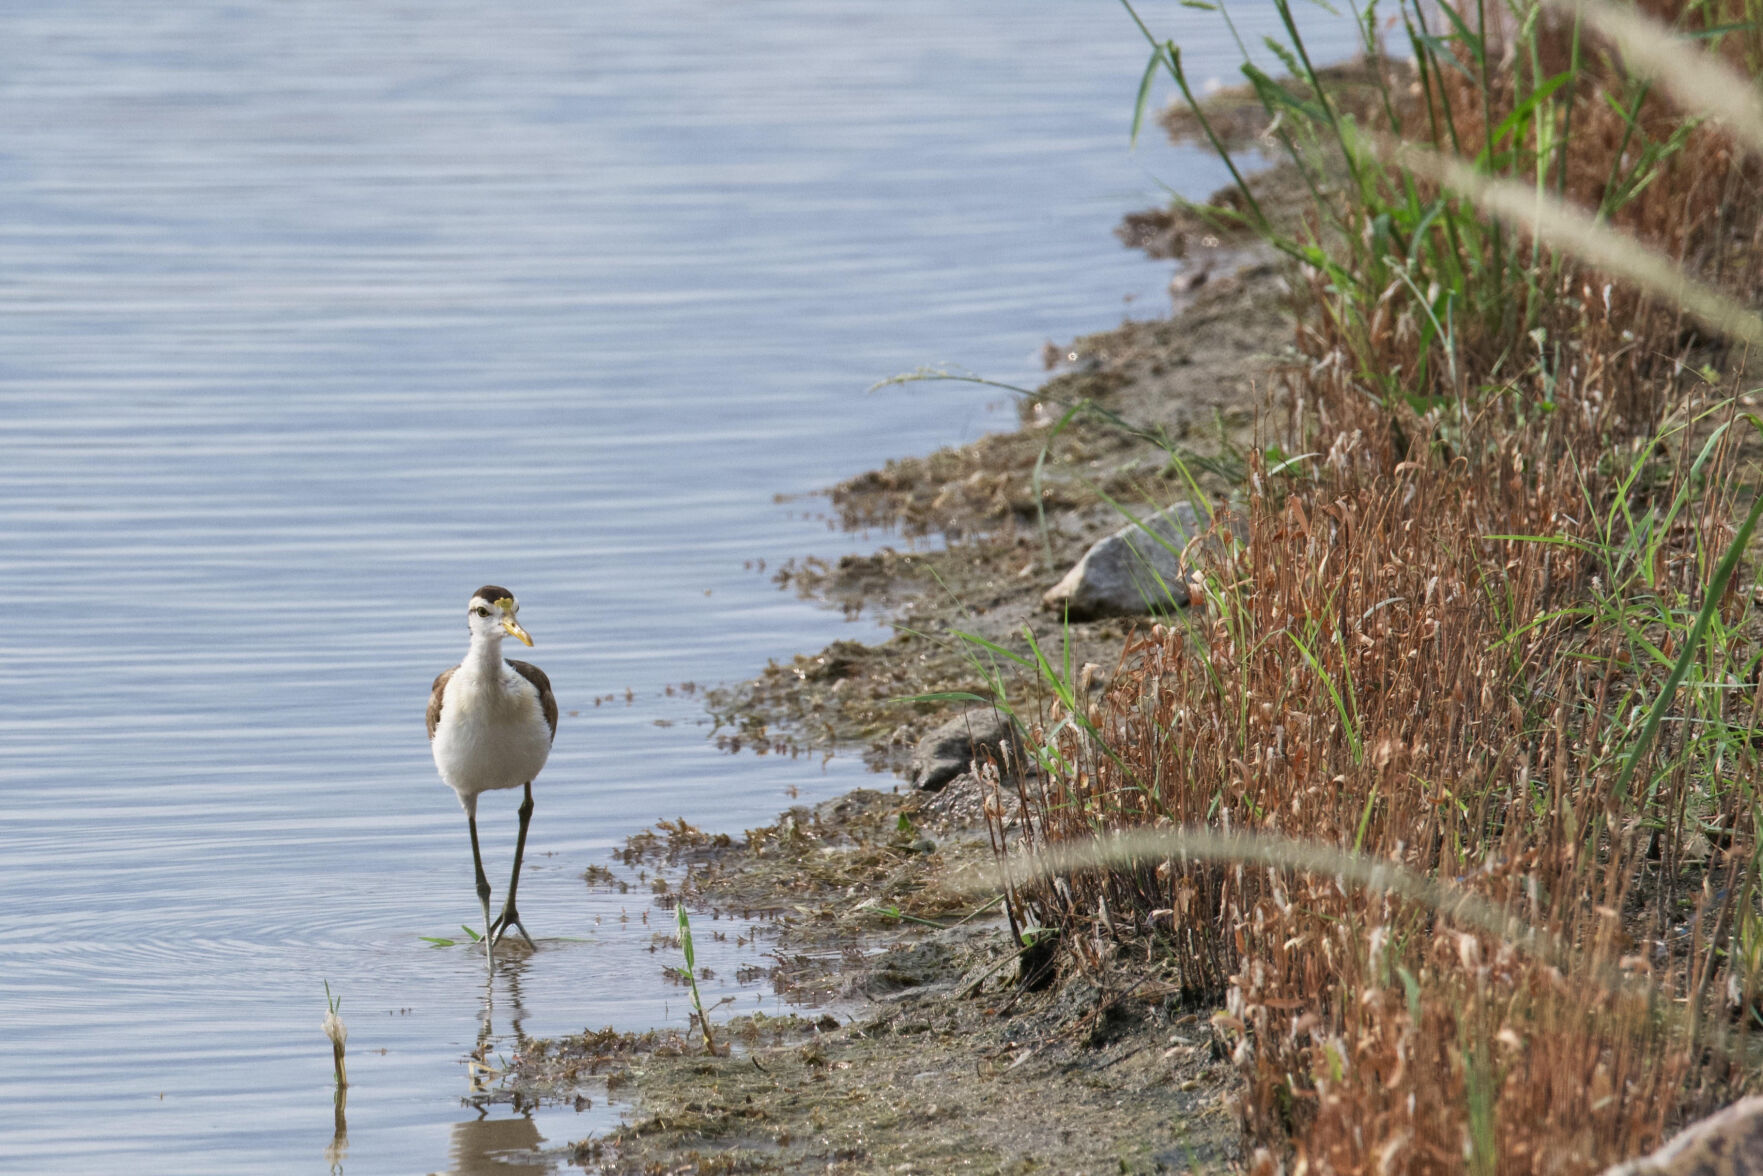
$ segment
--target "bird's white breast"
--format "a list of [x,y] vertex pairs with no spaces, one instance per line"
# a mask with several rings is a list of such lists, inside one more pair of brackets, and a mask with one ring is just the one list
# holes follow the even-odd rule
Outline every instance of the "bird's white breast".
[[444,688],[441,714],[431,747],[442,779],[464,799],[484,791],[519,787],[533,780],[547,760],[552,737],[534,686],[504,664],[500,674],[474,674],[463,664]]

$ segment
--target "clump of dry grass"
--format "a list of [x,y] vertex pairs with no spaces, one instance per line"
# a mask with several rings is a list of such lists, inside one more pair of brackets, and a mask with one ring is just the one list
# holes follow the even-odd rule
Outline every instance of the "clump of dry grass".
[[[1756,479],[1736,390],[1736,357],[1681,309],[1496,221],[1379,155],[1326,101],[1263,95],[1285,121],[1291,163],[1311,170],[1318,199],[1308,233],[1275,241],[1308,268],[1289,392],[1288,442],[1319,455],[1304,466],[1254,462],[1243,554],[1210,570],[1203,616],[1130,643],[1108,691],[1097,698],[1044,658],[1064,705],[1037,729],[1043,770],[993,795],[994,836],[1027,853],[1106,840],[1119,830],[1205,828],[1277,834],[1358,862],[1379,862],[1477,898],[1523,932],[1509,934],[1306,860],[1225,862],[1180,848],[1109,864],[1055,866],[1012,891],[1021,921],[1061,927],[1067,967],[1100,971],[1135,953],[1174,961],[1195,1000],[1214,1001],[1244,1083],[1240,1103],[1257,1171],[1590,1172],[1656,1145],[1666,1128],[1743,1087],[1763,963],[1756,804],[1760,718],[1757,625],[1734,570],[1756,522]],[[1469,2],[1453,8],[1445,42],[1416,6],[1400,6],[1420,64],[1385,71],[1389,128],[1591,210],[1708,283],[1755,301],[1763,207],[1755,172],[1723,132],[1670,108],[1571,20],[1520,3],[1503,33]],[[1731,14],[1714,4],[1649,4],[1686,28],[1715,28]],[[1756,42],[1729,36],[1723,52],[1746,61]]]
[[[1619,789],[1652,700],[1680,652],[1716,557],[1732,539],[1719,505],[1691,517],[1661,513],[1609,545],[1593,511],[1621,470],[1598,477],[1566,457],[1536,469],[1514,440],[1499,455],[1505,477],[1461,463],[1408,462],[1394,475],[1365,475],[1347,453],[1321,486],[1250,498],[1248,550],[1194,631],[1158,628],[1125,650],[1125,670],[1079,723],[1040,733],[1057,769],[993,813],[1021,820],[1031,846],[1089,840],[1124,828],[1205,826],[1273,832],[1407,869],[1479,895],[1560,950],[1540,953],[1423,905],[1341,883],[1332,872],[1206,861],[1173,852],[1122,868],[1066,871],[1023,893],[1030,921],[1065,926],[1073,965],[1102,970],[1119,951],[1173,958],[1194,999],[1220,1001],[1247,1086],[1241,1104],[1250,1136],[1344,1171],[1396,1161],[1409,1170],[1459,1170],[1466,1154],[1520,1170],[1589,1171],[1655,1144],[1666,1123],[1717,1098],[1738,1076],[1733,1051],[1702,1055],[1698,1045],[1731,1035],[1725,991],[1755,991],[1754,969],[1735,968],[1736,925],[1754,918],[1756,688],[1741,681],[1756,659],[1741,600],[1726,599],[1733,624],[1716,620],[1668,724],[1625,791]],[[1669,505],[1731,458],[1728,431],[1700,450],[1679,446],[1649,496]]]

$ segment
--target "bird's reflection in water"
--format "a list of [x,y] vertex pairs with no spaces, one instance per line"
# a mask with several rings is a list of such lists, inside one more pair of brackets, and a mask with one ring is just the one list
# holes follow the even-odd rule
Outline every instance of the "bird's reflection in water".
[[552,1171],[552,1165],[536,1151],[544,1142],[535,1123],[529,1117],[518,1116],[510,1118],[484,1118],[455,1123],[451,1131],[449,1176],[542,1176]]
[[[477,1117],[452,1125],[449,1176],[539,1176],[552,1170],[551,1164],[537,1152],[544,1140],[531,1117],[532,1105],[517,1093],[499,1088],[505,1057],[498,1051],[494,1028],[495,985],[486,988],[477,1043],[468,1058],[468,1092],[463,1102],[477,1110]],[[496,979],[505,989],[514,1050],[524,1048],[526,1039],[522,1025],[524,1012],[519,985],[527,960],[518,954],[500,960]]]
[[[544,1176],[554,1168],[538,1150],[545,1141],[531,1117],[535,1105],[517,1092],[500,1087],[508,1041],[498,1048],[494,1027],[495,988],[486,987],[477,1042],[467,1057],[468,1089],[462,1102],[476,1111],[475,1117],[451,1125],[448,1176]],[[499,969],[495,979],[505,986],[514,1051],[524,1048],[527,1040],[522,1025],[525,1014],[519,986],[526,963],[524,955],[511,954]],[[323,1154],[332,1176],[341,1176],[349,1145],[346,1117],[347,1088],[335,1091],[333,1135]]]
[[[497,1101],[508,1101],[508,1092],[499,1089],[498,1084],[506,1058],[499,1051],[495,1036],[494,1023],[497,981],[505,988],[513,1050],[517,1052],[525,1047],[527,1040],[522,1026],[525,1015],[521,986],[528,959],[515,954],[506,960],[493,981],[485,987],[477,1043],[467,1059],[469,1075],[468,1093],[465,1102],[482,1110]],[[509,1043],[503,1042],[501,1048],[505,1049]]]

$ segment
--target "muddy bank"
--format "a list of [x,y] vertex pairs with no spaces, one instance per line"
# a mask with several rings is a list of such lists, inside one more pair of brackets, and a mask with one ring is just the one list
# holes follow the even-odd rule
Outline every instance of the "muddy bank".
[[719,847],[676,837],[642,847],[633,861],[672,862],[679,888],[692,910],[765,917],[777,937],[775,985],[832,1013],[786,1018],[710,1016],[722,1054],[708,1056],[699,1033],[595,1033],[527,1045],[510,1083],[522,1098],[568,1101],[585,1090],[608,1091],[637,1105],[626,1126],[606,1137],[576,1143],[567,1157],[589,1170],[617,1172],[1122,1171],[1214,1170],[1233,1157],[1238,1132],[1229,1105],[1228,1064],[1202,1009],[1181,1006],[1172,978],[1145,968],[1061,976],[1041,953],[1020,951],[999,918],[995,895],[976,885],[992,855],[985,833],[971,823],[959,795],[976,787],[969,779],[938,795],[867,790],[788,814],[738,845]]
[[830,500],[849,529],[888,527],[903,535],[935,535],[947,541],[940,549],[905,551],[885,545],[871,554],[799,561],[778,572],[779,585],[855,615],[867,611],[894,625],[896,636],[875,646],[847,640],[769,666],[753,680],[709,692],[720,743],[733,751],[754,746],[780,751],[861,754],[875,769],[901,771],[918,739],[953,713],[951,705],[911,700],[917,695],[951,691],[986,694],[986,663],[956,633],[963,630],[1018,653],[1026,652],[1025,625],[1050,649],[1071,643],[1073,663],[1111,667],[1137,618],[1109,618],[1069,624],[1041,598],[1094,542],[1135,518],[1197,493],[1220,504],[1239,483],[1258,431],[1278,424],[1259,416],[1276,362],[1289,352],[1284,270],[1265,255],[1221,242],[1189,250],[1189,272],[1211,275],[1182,297],[1186,308],[1172,319],[1129,323],[1056,349],[1067,366],[1020,406],[1021,428],[922,457],[899,459],[832,488]]
[[[657,905],[764,918],[775,938],[773,983],[829,1015],[713,1021],[723,1054],[708,1057],[699,1034],[593,1034],[530,1044],[508,1080],[520,1097],[567,1100],[595,1087],[636,1104],[622,1130],[575,1146],[572,1161],[602,1171],[1212,1171],[1233,1161],[1239,1137],[1229,1067],[1204,1009],[1187,1007],[1153,959],[1125,960],[1118,944],[1093,944],[1096,968],[1006,925],[986,871],[994,857],[978,780],[966,774],[935,794],[895,781],[789,814],[738,841],[702,837],[686,825],[633,841],[626,860],[661,868]],[[1284,272],[1273,260],[1194,222],[1159,215],[1129,219],[1122,237],[1186,257],[1180,312],[1051,348],[1057,372],[1020,406],[1020,429],[873,470],[832,489],[829,497],[846,526],[944,538],[941,548],[806,560],[782,570],[779,586],[852,613],[868,611],[894,624],[896,636],[875,646],[846,641],[769,666],[756,679],[711,693],[710,707],[725,747],[863,755],[877,770],[902,770],[918,740],[959,706],[915,696],[989,690],[986,667],[956,630],[1022,652],[1026,631],[1105,679],[1140,617],[1064,623],[1041,598],[1090,544],[1138,515],[1197,493],[1222,503],[1239,480],[1271,379],[1289,339]],[[1044,705],[1034,681],[1014,675],[1007,685],[1020,714]],[[1278,176],[1261,180],[1271,202],[1289,197]]]

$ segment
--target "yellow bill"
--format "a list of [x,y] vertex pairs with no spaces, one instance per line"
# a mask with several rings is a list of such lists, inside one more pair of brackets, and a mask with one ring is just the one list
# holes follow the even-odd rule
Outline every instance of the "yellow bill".
[[502,613],[502,624],[506,632],[519,640],[528,647],[532,647],[534,643],[530,636],[516,620],[514,610],[515,606],[512,598],[505,597],[495,602]]

